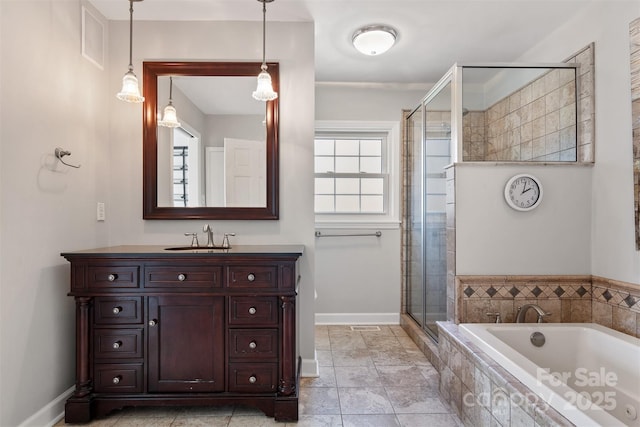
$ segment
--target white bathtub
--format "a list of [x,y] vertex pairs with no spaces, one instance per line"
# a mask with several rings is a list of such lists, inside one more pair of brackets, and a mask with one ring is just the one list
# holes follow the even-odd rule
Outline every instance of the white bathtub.
[[[640,340],[597,324],[552,323],[544,324],[459,324],[460,332],[552,407],[577,426],[629,426],[640,427]],[[544,345],[537,347],[532,344],[530,337],[535,332],[541,332],[546,340]]]

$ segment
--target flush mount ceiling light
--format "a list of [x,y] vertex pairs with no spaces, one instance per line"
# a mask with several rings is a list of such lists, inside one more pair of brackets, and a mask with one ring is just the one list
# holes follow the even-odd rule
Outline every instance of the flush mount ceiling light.
[[163,115],[162,119],[158,123],[159,127],[160,126],[172,128],[180,127],[182,125],[178,121],[175,107],[172,104],[172,78],[170,75],[170,85],[169,100],[168,105],[164,108]]
[[353,34],[352,43],[357,50],[366,55],[373,56],[379,55],[390,49],[395,43],[397,36],[397,31],[389,26],[379,25],[369,25],[359,29]]
[[132,103],[140,103],[144,101],[144,97],[140,95],[138,80],[133,71],[132,58],[133,21],[133,1],[140,2],[144,0],[129,0],[130,6],[129,13],[130,11],[130,23],[129,30],[130,28],[129,47],[129,62],[128,71],[123,78],[121,91],[116,95],[118,99]]
[[262,51],[263,55],[262,60],[261,71],[257,78],[257,89],[252,94],[253,98],[260,101],[270,101],[276,99],[279,95],[273,90],[271,77],[267,71],[267,67],[265,58],[266,46],[266,4],[275,1],[273,0],[257,0],[263,4],[263,42]]

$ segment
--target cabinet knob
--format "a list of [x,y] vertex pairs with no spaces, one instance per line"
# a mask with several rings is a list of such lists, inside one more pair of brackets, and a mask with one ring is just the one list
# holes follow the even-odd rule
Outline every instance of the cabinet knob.
[[253,375],[249,377],[249,382],[252,384],[256,383],[257,379],[256,376]]
[[254,274],[253,273],[249,273],[247,277],[247,279],[250,283],[251,282],[255,281],[255,277],[256,278]]
[[251,341],[253,342],[250,342],[248,346],[249,346],[250,349],[255,349],[257,347],[257,343],[255,341]]
[[116,280],[117,276],[118,275],[113,274],[110,274],[107,276],[107,280],[110,282],[112,282]]
[[253,315],[256,314],[257,310],[255,307],[250,307],[248,310],[249,314]]
[[113,384],[119,384],[121,380],[121,376],[117,376],[113,378],[112,381]]
[[157,320],[153,319],[151,320],[149,320],[148,325],[151,326],[156,326],[157,324]]
[[184,281],[186,279],[186,275],[181,273],[177,276],[178,281]]
[[114,306],[112,310],[113,314],[118,314],[122,311],[122,307],[118,306],[115,307]]
[[113,347],[114,349],[118,349],[122,346],[122,342],[121,341],[117,341],[113,343]]

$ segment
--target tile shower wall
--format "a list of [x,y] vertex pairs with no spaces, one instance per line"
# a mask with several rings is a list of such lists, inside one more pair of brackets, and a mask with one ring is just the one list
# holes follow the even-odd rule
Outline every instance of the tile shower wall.
[[[514,322],[518,307],[528,303],[535,303],[552,314],[544,319],[548,322],[577,323],[594,322],[636,337],[640,337],[640,286],[595,276],[457,276],[456,286],[459,297],[457,323],[484,323],[493,321],[494,316],[487,316],[487,313],[500,313],[504,322]],[[529,311],[526,322],[536,322],[536,314]]]
[[[463,116],[463,155],[465,161],[570,161],[593,162],[594,118],[593,45],[590,45],[564,62],[569,63],[579,63],[577,82],[578,93],[576,98],[576,85],[573,72],[559,69],[553,70],[519,90],[497,102],[485,111],[471,111]],[[578,105],[571,100],[578,98]],[[578,141],[577,148],[574,141]]]

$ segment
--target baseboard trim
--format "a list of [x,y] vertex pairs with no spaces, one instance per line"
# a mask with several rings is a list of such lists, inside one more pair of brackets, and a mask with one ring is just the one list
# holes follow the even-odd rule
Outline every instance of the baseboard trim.
[[64,417],[64,406],[66,401],[75,389],[75,385],[66,390],[26,420],[19,425],[19,427],[51,427],[53,426]]
[[315,359],[301,359],[301,371],[300,375],[303,377],[319,377],[319,368],[317,355]]
[[370,325],[374,324],[379,325],[396,325],[400,324],[400,313],[315,313],[315,325]]

